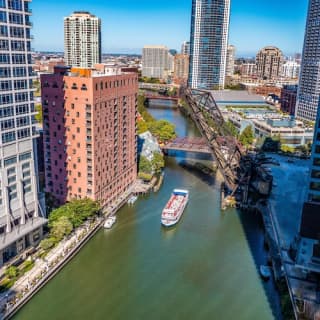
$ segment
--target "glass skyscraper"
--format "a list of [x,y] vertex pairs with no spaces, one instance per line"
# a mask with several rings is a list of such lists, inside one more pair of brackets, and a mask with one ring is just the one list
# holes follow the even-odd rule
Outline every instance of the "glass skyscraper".
[[190,87],[200,89],[223,89],[225,80],[226,66],[226,60],[228,41],[230,6],[230,0],[192,0],[192,7],[191,29],[190,46],[190,55],[189,78],[188,83]]
[[309,0],[309,6],[306,27],[302,60],[299,84],[296,111],[296,116],[301,119],[315,121],[318,107],[320,101],[319,96],[320,98],[320,6],[318,0]]
[[47,221],[44,217],[45,213],[39,203],[39,197],[36,151],[36,141],[37,135],[35,118],[33,79],[31,52],[31,38],[30,31],[32,25],[30,21],[31,11],[29,7],[30,0],[0,0],[0,266],[21,253],[27,248],[38,243],[42,236],[42,226]]

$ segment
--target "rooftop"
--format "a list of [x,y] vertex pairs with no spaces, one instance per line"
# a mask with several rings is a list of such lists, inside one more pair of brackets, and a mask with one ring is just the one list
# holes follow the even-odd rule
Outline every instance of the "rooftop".
[[231,104],[265,104],[265,101],[263,97],[259,95],[250,93],[248,91],[242,90],[222,90],[220,91],[211,91],[212,94],[215,100],[218,104],[224,104],[222,105]]

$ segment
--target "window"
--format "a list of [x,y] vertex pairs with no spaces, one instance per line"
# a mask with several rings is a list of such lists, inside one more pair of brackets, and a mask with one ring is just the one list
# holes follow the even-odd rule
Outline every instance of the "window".
[[17,157],[15,156],[13,157],[12,157],[4,159],[4,167],[7,167],[13,164],[16,164],[17,162]]
[[14,110],[12,106],[8,107],[0,108],[0,118],[10,117],[14,115]]
[[6,78],[11,76],[11,71],[9,67],[0,67],[0,78]]
[[19,157],[19,161],[24,161],[30,159],[31,159],[31,152],[26,152],[28,153],[20,154]]
[[1,53],[0,56],[0,64],[10,64],[10,58],[9,54],[7,54]]
[[0,36],[8,36],[8,30],[7,26],[1,25],[0,28]]
[[7,119],[9,120],[5,120],[1,121],[1,128],[2,130],[6,130],[11,129],[15,127],[14,119]]
[[16,136],[14,131],[10,132],[7,132],[2,134],[2,143],[7,143],[12,142],[16,140]]
[[3,81],[0,81],[0,91],[7,91],[11,90],[12,86],[11,85],[11,81],[7,80]]
[[5,11],[0,11],[0,22],[7,22],[7,15]]
[[30,137],[30,129],[28,128],[24,128],[26,129],[22,129],[17,132],[18,136],[19,141],[21,139],[27,138],[25,137]]

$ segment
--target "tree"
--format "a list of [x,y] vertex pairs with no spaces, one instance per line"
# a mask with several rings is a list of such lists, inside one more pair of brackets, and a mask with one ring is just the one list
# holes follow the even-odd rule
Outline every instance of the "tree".
[[50,238],[46,238],[41,241],[40,244],[41,249],[46,250],[48,250],[52,248],[57,243],[57,239],[56,239],[52,237],[48,237]]
[[56,221],[52,223],[51,235],[55,238],[59,240],[63,239],[63,238],[71,233],[73,229],[73,225],[67,217],[63,216]]
[[152,165],[151,161],[150,161],[144,156],[140,155],[139,164],[139,172],[148,173],[146,174],[151,174],[152,172]]
[[141,120],[137,122],[137,133],[140,134],[144,133],[144,132],[148,131],[148,124],[145,122],[147,121]]
[[238,135],[238,131],[235,125],[229,120],[226,123],[227,130],[229,130],[229,132],[230,132],[232,136],[237,137]]
[[242,144],[247,147],[251,145],[253,145],[252,144],[254,140],[254,133],[251,125],[250,125],[246,127],[241,134],[240,133],[239,139]]
[[35,120],[36,119],[38,123],[42,123],[43,121],[43,117],[42,106],[41,104],[37,104],[36,106],[35,104],[35,108],[37,113],[35,116]]
[[151,124],[149,129],[153,135],[154,135],[163,142],[169,141],[170,140],[176,137],[175,128],[175,126],[168,121],[166,120],[160,120],[156,121]]
[[5,275],[10,278],[13,279],[11,278],[16,278],[18,275],[18,268],[15,266],[12,266],[8,267],[5,271]]
[[165,165],[165,163],[164,158],[162,154],[158,152],[156,152],[153,154],[152,165],[153,169],[155,172],[156,173],[160,173],[162,169]]

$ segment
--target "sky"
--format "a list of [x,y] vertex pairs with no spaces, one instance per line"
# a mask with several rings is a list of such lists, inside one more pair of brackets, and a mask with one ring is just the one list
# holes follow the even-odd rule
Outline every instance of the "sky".
[[[58,0],[52,1],[34,0],[31,2],[34,40],[33,46],[36,51],[63,51],[63,18],[73,12],[82,10],[89,11],[102,19],[102,52],[107,53],[141,53],[141,48],[147,44],[161,44],[166,45],[170,48],[180,50],[182,42],[189,39],[190,35],[191,6],[192,0],[66,0]],[[254,56],[258,50],[267,45],[273,45],[279,47],[287,56],[302,51],[308,2],[307,0],[231,0],[231,9],[229,43],[235,45],[237,49],[237,57],[247,57]]]

